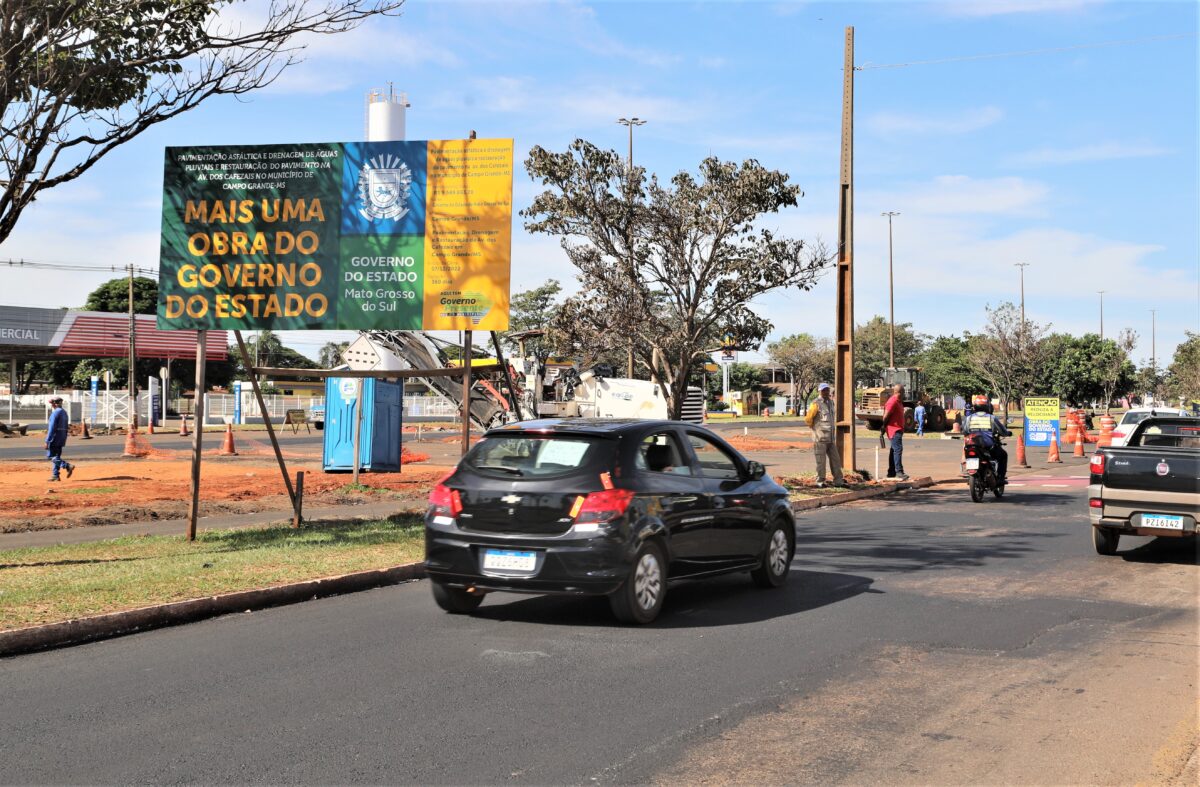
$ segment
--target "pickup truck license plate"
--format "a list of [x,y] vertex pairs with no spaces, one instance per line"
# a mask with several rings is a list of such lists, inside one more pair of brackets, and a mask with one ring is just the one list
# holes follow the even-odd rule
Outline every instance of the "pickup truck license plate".
[[1183,530],[1184,520],[1182,516],[1165,515],[1155,514],[1142,514],[1140,527],[1149,528],[1173,530]]
[[523,551],[488,549],[484,553],[483,569],[527,571],[534,571],[536,564],[536,553],[531,551]]
[[981,461],[977,458],[967,458],[966,461],[966,468],[969,470],[978,470]]

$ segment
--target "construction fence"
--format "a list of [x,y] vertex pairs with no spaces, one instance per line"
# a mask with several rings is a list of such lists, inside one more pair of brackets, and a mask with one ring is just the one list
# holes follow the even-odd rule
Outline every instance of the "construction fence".
[[[0,419],[8,423],[45,424],[50,411],[48,400],[55,395],[62,396],[71,424],[86,420],[93,426],[124,426],[130,421],[128,392],[101,391],[95,398],[87,391],[68,390],[35,394],[11,395],[0,399]],[[264,423],[263,413],[252,390],[247,387],[238,395],[230,393],[210,393],[205,396],[204,424],[219,425],[230,423]],[[403,417],[419,420],[456,420],[459,414],[455,404],[437,395],[405,396]],[[300,396],[264,395],[264,402],[272,423],[282,423],[287,411],[299,409],[309,413],[310,420],[323,420],[324,396]],[[163,418],[162,403],[156,394],[152,403],[150,393],[142,392],[138,394],[137,409],[139,424],[147,423],[153,405],[160,423]],[[173,419],[185,414],[195,421],[194,399],[177,397],[166,400],[166,417]]]

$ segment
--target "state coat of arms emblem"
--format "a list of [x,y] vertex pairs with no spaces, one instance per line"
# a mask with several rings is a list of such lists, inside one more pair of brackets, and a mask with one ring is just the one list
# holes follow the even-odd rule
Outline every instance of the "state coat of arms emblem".
[[360,205],[359,212],[365,218],[371,221],[382,219],[400,219],[409,212],[408,201],[412,180],[411,170],[397,156],[385,155],[370,159],[360,170],[357,187]]

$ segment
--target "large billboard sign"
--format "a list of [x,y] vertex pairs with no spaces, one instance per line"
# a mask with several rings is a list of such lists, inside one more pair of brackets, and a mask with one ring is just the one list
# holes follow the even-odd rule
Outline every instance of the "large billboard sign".
[[157,325],[164,329],[275,329],[503,330],[508,329],[513,157],[512,139],[484,139],[170,148],[166,150]]

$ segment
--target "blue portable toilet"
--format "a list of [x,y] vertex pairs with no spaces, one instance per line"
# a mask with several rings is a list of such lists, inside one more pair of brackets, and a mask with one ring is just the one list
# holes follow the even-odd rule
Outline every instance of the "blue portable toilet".
[[[398,471],[401,466],[402,412],[402,383],[364,377],[361,381],[364,401],[360,439],[360,469],[375,471]],[[329,377],[326,382],[323,470],[328,471],[353,471],[353,440],[359,379]]]

